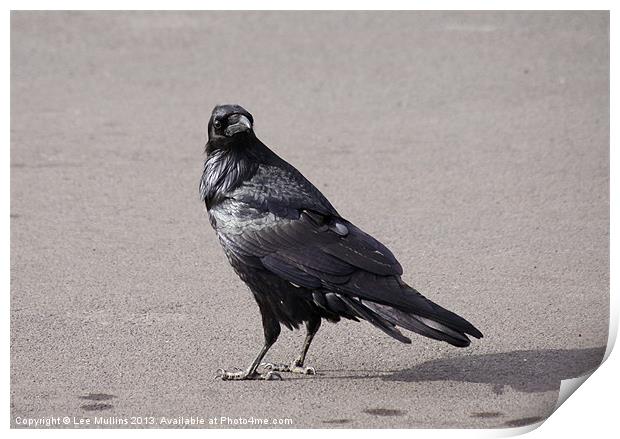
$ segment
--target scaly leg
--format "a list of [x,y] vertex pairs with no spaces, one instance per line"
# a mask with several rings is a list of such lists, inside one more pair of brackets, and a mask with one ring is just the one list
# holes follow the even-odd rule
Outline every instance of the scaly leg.
[[249,367],[243,371],[230,372],[220,368],[216,373],[216,377],[225,380],[268,380],[281,379],[280,375],[271,370],[261,373],[257,372],[257,369],[265,355],[270,348],[276,341],[280,333],[280,323],[267,311],[258,305],[261,311],[265,340],[264,345],[257,356]]
[[300,373],[301,374],[313,375],[317,373],[313,367],[304,367],[305,359],[309,348],[315,335],[319,330],[321,323],[321,317],[316,317],[306,322],[307,334],[300,355],[290,364],[284,364],[264,363],[260,364],[269,371]]

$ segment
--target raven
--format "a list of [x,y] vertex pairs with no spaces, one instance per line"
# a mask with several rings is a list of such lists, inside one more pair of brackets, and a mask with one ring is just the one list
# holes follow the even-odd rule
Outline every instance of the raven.
[[[462,348],[471,344],[467,334],[480,339],[483,334],[466,320],[427,299],[401,279],[402,267],[388,248],[341,216],[323,194],[295,168],[273,152],[256,137],[253,127],[254,119],[248,111],[237,105],[219,105],[214,108],[208,124],[208,139],[200,192],[207,209],[210,222],[233,269],[251,290],[261,313],[265,342],[257,357],[246,370],[229,371],[218,369],[216,376],[224,380],[281,379],[277,372],[316,373],[312,367],[303,367],[307,351],[324,318],[334,323],[344,318],[356,321],[365,320],[400,342],[411,343],[410,339],[401,333],[398,327]],[[304,322],[307,332],[301,353],[291,364],[261,363],[266,353],[278,338],[282,325],[297,330]]]

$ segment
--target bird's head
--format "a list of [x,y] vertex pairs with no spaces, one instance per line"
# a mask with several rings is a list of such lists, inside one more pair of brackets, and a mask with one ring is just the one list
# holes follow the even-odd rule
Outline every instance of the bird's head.
[[227,104],[225,105],[219,105],[214,108],[208,124],[208,129],[209,145],[222,147],[226,146],[253,135],[253,118],[251,114],[241,106]]

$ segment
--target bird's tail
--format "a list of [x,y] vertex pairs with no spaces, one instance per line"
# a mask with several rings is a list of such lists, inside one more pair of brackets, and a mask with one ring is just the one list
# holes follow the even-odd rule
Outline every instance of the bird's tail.
[[400,332],[398,326],[405,329],[436,340],[444,341],[454,346],[465,347],[471,343],[467,335],[482,339],[483,334],[465,319],[427,299],[414,289],[403,283],[401,283],[401,295],[407,300],[394,304],[379,303],[373,300],[363,299],[337,293],[330,293],[325,296],[328,307],[342,316],[355,319],[360,318],[367,321],[394,338],[404,343],[408,343],[412,341]]
[[468,334],[476,338],[480,338],[484,335],[468,322],[454,313],[441,308],[445,312],[440,312],[433,316],[424,316],[410,312],[403,311],[399,309],[386,305],[372,302],[362,301],[363,305],[371,310],[384,320],[392,324],[433,339],[443,341],[458,347],[467,347],[471,343]]

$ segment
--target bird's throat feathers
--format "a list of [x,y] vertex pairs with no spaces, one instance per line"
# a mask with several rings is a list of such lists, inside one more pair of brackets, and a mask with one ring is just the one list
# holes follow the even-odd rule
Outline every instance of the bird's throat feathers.
[[223,199],[227,193],[235,189],[244,181],[252,176],[260,164],[249,150],[240,148],[230,148],[228,149],[220,149],[209,151],[204,166],[200,187],[201,196],[207,207],[209,209]]

